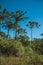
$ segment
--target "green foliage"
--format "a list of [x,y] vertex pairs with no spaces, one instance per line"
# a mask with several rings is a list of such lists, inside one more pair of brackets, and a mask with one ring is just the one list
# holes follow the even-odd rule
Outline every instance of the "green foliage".
[[[15,40],[14,39],[12,43],[14,43],[14,45],[18,50],[17,56],[18,54],[18,56],[22,56],[24,53],[24,46],[23,48],[22,43]],[[10,42],[11,42],[11,41],[10,40]]]
[[[32,47],[36,47],[34,48],[39,47],[33,43],[33,45],[31,48],[29,45],[25,47],[21,44],[23,43],[17,41],[13,39],[9,40],[5,40],[1,38],[0,39],[0,51],[1,55],[0,53],[1,58],[1,62],[0,65],[10,65],[8,64],[12,65],[10,64],[15,65],[36,65],[34,64],[39,65],[43,65],[42,62],[43,64],[43,55],[40,55],[36,53],[36,52]],[[7,57],[5,57],[6,55]],[[42,41],[42,40],[41,39],[41,41]],[[4,55],[4,56],[3,57],[3,55]],[[10,57],[8,57],[8,56],[9,56]],[[17,63],[17,61],[18,61],[18,62]]]
[[19,56],[20,54],[20,56],[24,54],[24,49],[23,51],[24,48],[21,43],[22,42],[18,42],[14,40],[3,40],[3,42],[0,38],[0,52],[5,55],[12,55]]
[[25,54],[28,56],[32,54],[33,52],[32,48],[28,46],[26,47],[25,48]]
[[6,40],[2,41],[0,43],[0,49],[2,54],[6,55],[13,54],[14,51],[15,55],[17,50],[14,46],[15,45],[11,43]]
[[25,35],[24,36],[20,36],[20,41],[21,41],[23,46],[25,47],[29,45],[30,41],[29,43],[29,37]]
[[42,54],[43,56],[43,38],[41,39],[36,39],[32,42],[32,46],[33,50],[39,54]]

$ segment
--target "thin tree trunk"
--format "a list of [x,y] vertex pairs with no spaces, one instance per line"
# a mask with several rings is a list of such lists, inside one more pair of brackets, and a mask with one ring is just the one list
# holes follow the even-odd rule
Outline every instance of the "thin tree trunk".
[[15,30],[15,41],[16,39],[16,28]]
[[15,27],[15,40],[18,40],[16,39],[17,37],[17,27]]
[[[15,40],[18,40],[16,39],[17,35],[17,27],[16,25],[15,28]],[[17,25],[17,21],[14,23]]]
[[[0,34],[1,32],[1,23],[0,25]],[[1,38],[1,34],[0,36]]]
[[1,22],[0,24],[0,33],[1,31]]
[[1,26],[0,28],[0,33],[1,31]]
[[30,47],[32,43],[32,27],[31,29],[31,38]]
[[8,41],[9,39],[9,28],[8,30]]

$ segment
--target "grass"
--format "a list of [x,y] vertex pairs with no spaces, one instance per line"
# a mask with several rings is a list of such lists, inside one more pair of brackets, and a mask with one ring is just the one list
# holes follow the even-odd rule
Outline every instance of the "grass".
[[38,56],[33,56],[29,57],[29,56],[18,57],[8,56],[10,57],[0,56],[0,65],[43,65],[43,56],[40,56],[36,55]]

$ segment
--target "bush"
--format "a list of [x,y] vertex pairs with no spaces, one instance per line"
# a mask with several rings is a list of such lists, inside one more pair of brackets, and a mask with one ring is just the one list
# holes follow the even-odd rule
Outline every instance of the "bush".
[[2,41],[1,39],[0,44],[0,53],[4,54],[5,55],[13,55],[17,56],[25,54],[24,53],[24,49],[23,51],[24,47],[23,47],[21,42],[19,42],[12,40],[4,40]]
[[17,56],[21,56],[24,55],[24,47],[23,47],[21,42],[16,41],[12,42],[14,43],[14,45],[18,51],[17,54]]
[[26,47],[28,46],[30,42],[29,41],[29,37],[27,36],[20,36],[20,41],[21,41],[23,46]]
[[32,48],[28,46],[26,47],[25,48],[25,55],[30,56],[33,52]]
[[0,47],[1,53],[5,55],[9,55],[14,54],[15,56],[18,50],[17,49],[12,42],[10,43],[9,41],[5,40],[6,41],[1,42],[3,41],[0,42]]
[[37,39],[33,41],[32,45],[32,49],[39,54],[42,54],[43,56],[43,39]]

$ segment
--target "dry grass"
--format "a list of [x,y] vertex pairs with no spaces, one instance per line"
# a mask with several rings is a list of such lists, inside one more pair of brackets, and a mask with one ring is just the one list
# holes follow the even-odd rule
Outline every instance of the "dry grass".
[[0,60],[0,65],[21,65],[22,63],[22,65],[26,63],[27,61],[28,63],[28,59],[30,62],[29,57],[11,57],[13,56],[7,57],[2,57],[1,55]]
[[43,65],[43,61],[41,62],[42,61],[36,62],[37,58],[36,60],[32,58],[32,60],[29,56],[17,57],[10,56],[8,57],[0,56],[0,65]]

